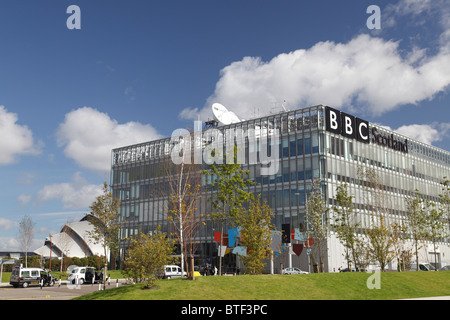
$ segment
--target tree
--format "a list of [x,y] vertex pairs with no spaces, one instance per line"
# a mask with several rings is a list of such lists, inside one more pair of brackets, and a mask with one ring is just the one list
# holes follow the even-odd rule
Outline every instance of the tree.
[[[174,226],[176,236],[180,245],[181,257],[181,269],[183,274],[186,266],[191,266],[187,263],[188,256],[193,259],[198,244],[195,239],[204,223],[204,216],[197,212],[197,203],[201,196],[201,179],[199,165],[187,163],[183,161],[179,164],[175,164],[169,161],[165,161],[165,168],[170,194],[168,213],[168,220]],[[188,273],[193,280],[193,270],[189,267],[187,267]]]
[[379,263],[382,272],[384,272],[387,265],[390,262],[395,258],[394,239],[391,235],[391,229],[389,224],[387,223],[384,215],[371,215],[371,226],[366,230],[366,234],[368,239],[368,247],[370,257],[375,261]]
[[162,233],[159,225],[157,229],[152,235],[141,233],[136,237],[131,240],[131,245],[127,252],[127,256],[125,262],[125,274],[129,277],[139,282],[142,281],[146,281],[146,285],[144,288],[148,289],[153,287],[155,282],[163,276],[164,265],[173,264],[177,260],[170,255],[173,255],[175,250],[174,239],[168,238],[166,233]]
[[107,272],[108,252],[108,248],[113,247],[117,240],[121,226],[119,211],[120,201],[119,199],[113,197],[112,192],[108,188],[108,184],[104,181],[103,194],[97,197],[95,202],[90,206],[92,219],[88,220],[93,224],[93,230],[87,233],[94,243],[101,245],[104,251],[104,263],[103,284],[105,287]]
[[269,257],[272,231],[274,228],[271,222],[273,215],[271,208],[265,203],[261,203],[261,193],[256,197],[252,194],[250,194],[249,207],[247,211],[243,210],[236,220],[236,224],[242,228],[240,232],[240,243],[247,248],[247,255],[241,256],[244,265],[248,273],[252,275],[261,274],[264,268],[264,260]]
[[442,187],[442,193],[438,195],[440,199],[440,203],[443,208],[444,212],[446,213],[447,225],[449,232],[450,230],[450,180],[445,176],[444,175],[443,180],[441,183]]
[[[237,163],[221,164],[216,164],[214,163],[209,166],[209,170],[204,171],[204,174],[211,177],[211,186],[217,190],[216,196],[212,200],[213,211],[210,216],[212,220],[220,224],[221,232],[221,236],[219,248],[219,275],[222,274],[222,251],[224,223],[229,220],[231,224],[235,224],[235,219],[240,211],[243,203],[249,200],[249,193],[245,190],[248,186],[253,184],[253,182],[244,178],[244,176],[249,174],[249,171],[241,169],[241,164]],[[234,145],[234,158],[237,159],[237,147]]]
[[394,252],[397,257],[398,268],[398,272],[405,271],[406,267],[410,267],[413,254],[413,250],[407,247],[406,243],[409,238],[407,225],[396,222],[394,222],[391,227],[391,235],[393,243],[394,248]]
[[446,235],[447,228],[445,220],[445,215],[446,213],[444,207],[439,203],[435,203],[426,199],[424,208],[426,220],[426,238],[433,243],[435,262],[435,270],[438,270],[436,250],[438,246],[437,243],[443,239]]
[[356,244],[357,240],[356,235],[356,230],[359,226],[356,220],[356,213],[354,212],[355,208],[353,205],[353,196],[349,194],[347,182],[342,185],[337,186],[336,191],[336,201],[337,205],[333,207],[334,215],[334,222],[333,227],[340,241],[343,245],[345,249],[345,256],[347,263],[348,270],[351,270],[351,260],[356,265]]
[[308,197],[307,204],[306,218],[308,238],[314,238],[313,250],[315,247],[319,257],[319,266],[320,264],[319,272],[324,272],[324,267],[323,258],[324,252],[324,248],[326,249],[327,234],[326,217],[328,210],[321,188],[321,179],[315,179],[312,184],[312,190]]
[[391,207],[390,199],[382,182],[381,179],[374,169],[370,168],[366,168],[358,167],[358,174],[363,181],[366,187],[366,191],[365,206],[370,210],[370,225],[366,230],[368,254],[375,261],[379,263],[382,271],[384,271],[388,263],[392,261],[395,257],[394,242],[392,235],[392,225],[390,221],[389,212]]
[[406,204],[406,223],[408,230],[408,232],[414,244],[414,252],[416,260],[417,271],[419,271],[419,254],[420,244],[424,238],[426,222],[426,219],[423,208],[422,210],[423,202],[422,195],[416,190],[415,196],[410,196],[405,198]]
[[32,219],[30,215],[25,215],[22,219],[19,224],[19,228],[18,241],[23,251],[25,251],[25,267],[28,267],[28,251],[30,247],[33,238],[34,232],[34,228],[35,224]]

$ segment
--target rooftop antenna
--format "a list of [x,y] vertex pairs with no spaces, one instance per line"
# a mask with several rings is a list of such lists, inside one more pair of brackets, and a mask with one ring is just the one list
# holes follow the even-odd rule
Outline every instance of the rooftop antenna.
[[281,105],[284,111],[286,112],[290,111],[286,109],[285,105],[287,104],[285,99],[284,101]]

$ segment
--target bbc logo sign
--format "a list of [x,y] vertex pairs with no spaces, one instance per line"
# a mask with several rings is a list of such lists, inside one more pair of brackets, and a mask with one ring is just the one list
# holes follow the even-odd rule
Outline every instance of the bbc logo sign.
[[329,107],[325,107],[326,121],[326,130],[330,132],[336,133],[346,137],[357,139],[359,141],[365,143],[370,143],[369,136],[369,122]]

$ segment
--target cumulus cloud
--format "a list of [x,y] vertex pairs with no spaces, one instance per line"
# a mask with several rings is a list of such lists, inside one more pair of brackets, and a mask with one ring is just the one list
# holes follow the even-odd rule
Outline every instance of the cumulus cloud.
[[[397,19],[405,16],[409,16],[415,19],[422,15],[428,19],[430,16],[437,17],[437,22],[441,24],[445,29],[450,25],[450,21],[448,21],[448,16],[450,12],[450,8],[447,0],[401,0],[396,3],[389,3],[383,11],[384,26],[391,27],[397,24]],[[425,19],[417,19],[415,23],[420,25],[424,23]]]
[[14,228],[16,228],[20,225],[15,221],[14,221],[3,218],[0,217],[0,229],[7,231]]
[[13,113],[7,111],[4,106],[0,106],[0,151],[0,165],[7,165],[15,162],[19,155],[37,155],[41,153],[40,147],[39,143],[34,142],[32,131],[27,126],[23,125],[17,124],[18,118],[17,114]]
[[418,140],[427,144],[433,144],[434,142],[441,141],[446,138],[450,138],[450,123],[433,123],[431,124],[418,124],[406,125],[402,126],[395,130],[399,133],[412,138]]
[[[286,100],[290,109],[311,105],[324,104],[351,111],[364,108],[367,113],[379,115],[405,104],[415,104],[425,99],[429,99],[446,88],[450,83],[450,54],[440,53],[435,56],[422,59],[420,65],[416,66],[410,63],[411,57],[403,58],[398,49],[398,42],[388,41],[366,35],[360,35],[347,43],[321,42],[306,50],[299,50],[279,55],[267,63],[256,57],[247,57],[224,68],[213,95],[208,98],[206,106],[200,112],[203,120],[211,116],[210,107],[213,102],[220,102],[242,118],[250,118],[257,108],[261,114],[271,113],[274,103]],[[181,114],[192,116],[193,112],[185,109]]]
[[103,185],[99,185],[89,184],[85,179],[81,177],[81,172],[76,172],[73,177],[72,182],[51,184],[44,187],[38,193],[38,201],[40,202],[59,199],[64,209],[79,209],[88,208],[102,192]]
[[19,206],[24,206],[30,202],[32,198],[30,195],[29,195],[22,194],[18,196],[17,199],[19,203]]
[[111,149],[127,145],[139,143],[160,138],[160,136],[154,128],[147,124],[142,124],[138,122],[128,122],[120,125],[116,120],[110,118],[108,114],[99,111],[93,108],[87,107],[83,107],[66,114],[64,122],[59,127],[57,134],[57,139],[59,147],[64,147],[64,152],[66,156],[73,159],[80,167],[101,173],[109,171],[111,164]]
[[442,39],[450,39],[450,10],[446,1],[431,1],[403,0],[383,12],[383,18],[394,20],[401,14],[415,17],[422,13],[430,20],[437,19],[440,30],[433,42],[437,47],[430,51],[415,44],[409,49],[399,47],[400,42],[360,33],[346,43],[337,43],[329,41],[320,42],[309,48],[280,54],[269,61],[264,61],[258,57],[246,57],[227,66],[222,69],[214,93],[208,98],[204,107],[199,110],[187,108],[181,112],[179,116],[186,119],[196,119],[200,114],[202,121],[212,117],[211,104],[218,101],[245,120],[258,114],[262,115],[281,111],[281,104],[286,100],[288,110],[312,105],[323,104],[352,112],[360,111],[364,114],[381,115],[404,105],[413,104],[432,99],[439,93],[446,91],[450,84],[450,43]]

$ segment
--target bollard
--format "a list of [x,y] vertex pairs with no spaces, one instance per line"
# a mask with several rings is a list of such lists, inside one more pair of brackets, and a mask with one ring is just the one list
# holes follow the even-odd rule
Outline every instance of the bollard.
[[119,281],[120,280],[116,279],[116,289],[119,285]]

